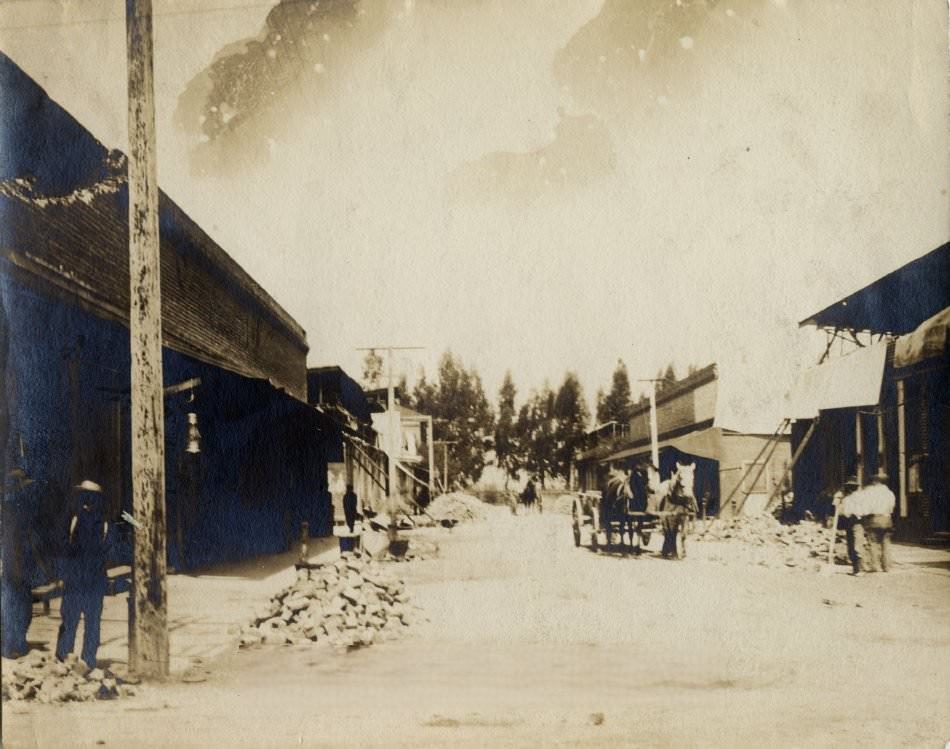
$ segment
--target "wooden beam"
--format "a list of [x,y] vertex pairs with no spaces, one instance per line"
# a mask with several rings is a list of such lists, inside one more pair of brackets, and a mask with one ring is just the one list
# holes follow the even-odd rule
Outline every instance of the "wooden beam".
[[794,467],[801,456],[814,433],[816,427],[820,420],[820,414],[812,422],[791,460],[785,467],[781,477],[770,494],[765,504],[765,511],[768,511],[773,500],[781,490],[789,473]]
[[201,385],[202,381],[201,378],[192,378],[177,384],[165,387],[163,392],[165,397],[166,397],[190,390]]

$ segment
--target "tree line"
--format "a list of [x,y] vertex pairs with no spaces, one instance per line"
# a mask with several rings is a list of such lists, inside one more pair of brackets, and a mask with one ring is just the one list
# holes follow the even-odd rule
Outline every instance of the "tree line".
[[[493,449],[497,465],[504,473],[507,481],[525,475],[536,476],[543,485],[549,479],[567,479],[575,453],[586,447],[591,418],[582,386],[575,372],[567,371],[556,391],[546,381],[541,388],[530,391],[520,406],[516,407],[517,391],[511,372],[506,373],[497,398],[497,412],[487,398],[480,375],[474,366],[468,366],[450,350],[441,356],[434,379],[429,379],[423,370],[410,393],[404,376],[398,385],[408,406],[433,418],[433,441],[447,443],[449,475],[463,486],[474,484],[481,476],[486,464],[486,453]],[[626,429],[635,408],[647,399],[643,394],[635,402],[626,365],[618,359],[608,392],[597,390],[595,415],[597,424],[616,423]],[[371,351],[364,362],[363,380],[368,385],[378,387],[383,361]],[[657,374],[657,393],[664,393],[676,383],[675,367],[671,364]],[[698,368],[690,366],[688,374],[693,374]],[[436,457],[443,454],[441,446]]]

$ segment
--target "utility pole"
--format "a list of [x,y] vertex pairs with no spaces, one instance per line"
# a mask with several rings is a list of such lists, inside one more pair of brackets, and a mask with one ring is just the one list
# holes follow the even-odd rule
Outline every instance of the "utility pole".
[[650,382],[649,400],[650,406],[650,423],[651,445],[651,460],[654,467],[659,471],[659,457],[658,434],[656,399],[656,383],[660,380],[654,379],[642,379],[637,382]]
[[448,481],[448,446],[451,444],[457,444],[459,440],[441,440],[434,443],[435,444],[441,444],[443,447],[443,474],[442,478],[443,486],[443,493],[447,493],[449,488]]
[[[388,355],[387,368],[387,425],[388,485],[387,500],[390,522],[388,533],[390,543],[396,541],[398,536],[396,516],[398,511],[397,492],[397,468],[398,452],[402,444],[396,433],[395,404],[393,370],[393,363],[394,351],[424,350],[424,347],[403,347],[385,346]],[[378,348],[385,347],[365,347],[356,349],[360,351],[374,351]]]
[[129,669],[142,677],[167,678],[169,670],[166,575],[166,541],[160,256],[155,129],[151,0],[126,0],[128,75],[128,124],[129,154],[128,163],[132,465],[133,514],[141,527],[135,531],[129,630]]

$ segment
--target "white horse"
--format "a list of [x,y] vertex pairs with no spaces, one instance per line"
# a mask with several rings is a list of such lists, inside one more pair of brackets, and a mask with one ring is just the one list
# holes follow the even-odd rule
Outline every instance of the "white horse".
[[682,464],[677,461],[676,469],[669,479],[661,482],[656,467],[648,467],[648,478],[650,494],[650,511],[664,513],[662,522],[664,537],[662,553],[664,557],[680,556],[677,546],[677,536],[685,531],[685,522],[690,513],[696,514],[698,508],[694,491],[695,479],[695,465]]

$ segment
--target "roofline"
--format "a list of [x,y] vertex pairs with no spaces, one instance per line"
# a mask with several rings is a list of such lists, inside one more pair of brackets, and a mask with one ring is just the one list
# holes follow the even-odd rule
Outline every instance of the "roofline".
[[[169,218],[182,228],[207,260],[211,261],[217,271],[222,272],[231,279],[246,296],[288,333],[295,338],[298,345],[305,353],[310,352],[304,328],[265,290],[212,238],[159,186],[159,221],[163,211],[171,212]],[[20,76],[39,93],[40,100],[52,107],[75,125],[89,140],[83,139],[83,149],[88,141],[90,157],[97,158],[104,164],[116,154],[120,155],[122,168],[117,170],[117,181],[120,187],[128,181],[128,155],[119,149],[108,149],[89,128],[82,123],[29,74],[10,57],[0,52],[0,61],[9,66],[14,75]],[[31,205],[30,197],[23,195],[8,195],[12,199]],[[120,214],[117,225],[127,227],[127,219],[123,221]],[[78,189],[86,185],[75,185]]]
[[[683,394],[710,382],[718,379],[717,364],[713,362],[683,379],[675,382],[671,389],[657,396],[656,403],[658,407]],[[631,412],[631,419],[643,413],[648,412],[650,408],[648,404],[634,406]]]
[[865,327],[861,328],[843,328],[835,325],[819,323],[816,318],[820,318],[830,313],[836,308],[846,303],[855,297],[864,293],[872,287],[899,273],[909,266],[933,254],[938,253],[942,250],[946,251],[948,244],[944,243],[906,262],[866,284],[856,289],[798,322],[798,327],[812,326],[823,329],[832,330],[849,330],[855,332],[866,332],[876,334],[885,334],[894,332]]

